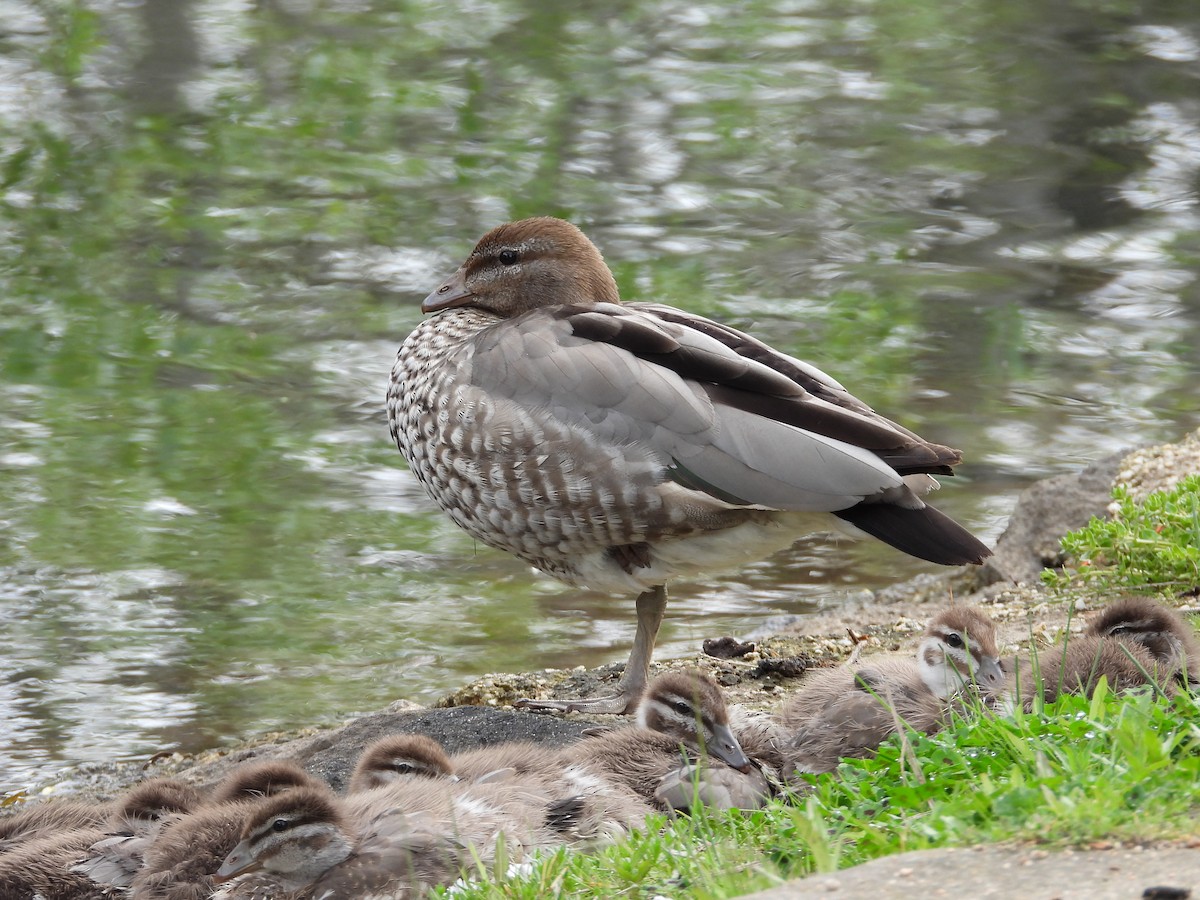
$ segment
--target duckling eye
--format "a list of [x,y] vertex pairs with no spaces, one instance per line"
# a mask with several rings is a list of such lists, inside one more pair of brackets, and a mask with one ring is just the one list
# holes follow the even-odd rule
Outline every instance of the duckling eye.
[[520,258],[518,251],[510,249],[505,249],[500,251],[497,257],[501,264],[507,266],[512,265],[518,262]]
[[955,632],[950,632],[946,638],[946,643],[953,648],[961,648],[964,644],[962,636]]
[[674,711],[682,715],[690,715],[692,712],[691,706],[685,701],[677,701],[677,702],[673,704]]
[[289,826],[289,821],[283,818],[279,818],[274,820],[271,826],[272,830],[276,832],[286,831]]

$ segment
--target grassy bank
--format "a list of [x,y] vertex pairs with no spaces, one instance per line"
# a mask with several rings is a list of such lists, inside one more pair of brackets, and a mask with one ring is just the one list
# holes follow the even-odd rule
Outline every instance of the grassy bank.
[[[657,821],[624,842],[593,854],[563,851],[499,877],[492,875],[452,891],[457,898],[536,898],[551,896],[724,898],[741,895],[814,872],[830,871],[906,850],[1012,840],[1058,846],[1149,842],[1193,837],[1200,803],[1200,705],[1192,694],[1167,697],[1148,689],[1114,696],[1103,684],[1091,698],[1070,695],[1030,713],[973,716],[932,737],[913,735],[886,744],[875,759],[847,761],[835,775],[810,777],[808,791],[778,799],[759,812],[706,813],[686,819]],[[1091,609],[1128,590],[1152,591],[1171,604],[1200,584],[1193,565],[1200,542],[1200,478],[1191,477],[1172,492],[1153,494],[1140,505],[1119,492],[1115,518],[1092,523],[1063,542],[1072,558],[1046,588],[1053,599],[1066,604],[1083,598]]]
[[761,811],[720,813],[654,823],[647,831],[594,855],[562,851],[504,879],[491,878],[454,891],[458,898],[539,898],[550,896],[730,898],[817,871],[829,871],[906,850],[1008,840],[1034,841],[1055,845],[1154,841],[1193,836],[1200,802],[1200,707],[1192,696],[1157,698],[1148,692],[1116,697],[1103,689],[1090,699],[1069,695],[1039,713],[964,721],[936,736],[887,745],[875,759],[846,762],[837,776],[814,777],[812,795],[779,799]]

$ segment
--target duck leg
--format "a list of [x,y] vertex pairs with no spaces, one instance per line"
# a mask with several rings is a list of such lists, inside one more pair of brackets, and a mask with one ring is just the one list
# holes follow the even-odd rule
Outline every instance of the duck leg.
[[621,714],[632,712],[647,684],[654,645],[666,608],[667,596],[665,585],[659,585],[640,594],[636,599],[637,625],[633,647],[614,695],[562,701],[519,699],[514,706],[539,711],[552,711]]

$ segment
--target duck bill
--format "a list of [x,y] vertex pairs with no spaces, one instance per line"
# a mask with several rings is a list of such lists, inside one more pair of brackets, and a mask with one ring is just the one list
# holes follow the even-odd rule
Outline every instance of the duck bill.
[[423,313],[429,313],[470,304],[473,299],[474,295],[467,287],[465,281],[465,268],[460,267],[453,276],[428,295],[422,303],[421,308]]
[[993,657],[984,657],[981,662],[975,674],[976,683],[983,694],[989,696],[996,695],[1004,691],[1007,683],[1006,677],[999,660]]
[[217,872],[211,876],[216,883],[221,883],[243,874],[257,870],[262,867],[261,861],[254,859],[251,854],[248,841],[242,841],[227,855]]
[[744,773],[750,772],[753,767],[751,762],[745,754],[736,738],[728,725],[718,725],[713,728],[713,739],[706,749],[711,756],[721,760],[736,769]]

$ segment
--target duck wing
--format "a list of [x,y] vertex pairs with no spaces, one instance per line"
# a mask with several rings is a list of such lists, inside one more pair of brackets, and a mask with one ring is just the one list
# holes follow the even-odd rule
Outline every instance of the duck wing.
[[602,304],[544,307],[485,328],[474,337],[463,375],[497,404],[497,413],[529,428],[550,422],[569,429],[594,451],[579,458],[600,460],[595,447],[623,454],[632,446],[642,448],[660,478],[726,506],[795,511],[833,512],[871,534],[922,558],[953,564],[983,559],[989,551],[956,523],[924,504],[917,494],[936,486],[929,474],[948,474],[961,457],[957,451],[925,441],[877,414],[818,369],[719,323],[658,304]]
[[760,770],[754,767],[747,774],[722,764],[688,763],[662,776],[654,795],[660,803],[674,810],[688,812],[698,804],[719,810],[738,809],[752,810],[762,808],[773,794],[770,783]]
[[136,876],[142,867],[145,852],[153,842],[153,835],[124,833],[109,835],[89,847],[86,856],[70,867],[70,871],[86,876],[98,885],[116,888],[130,888]]

